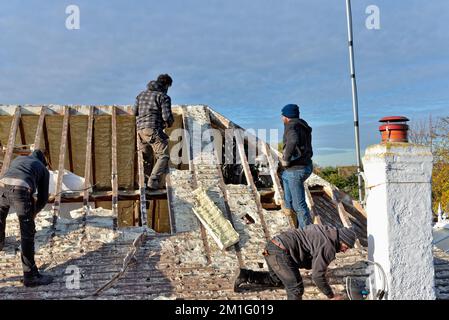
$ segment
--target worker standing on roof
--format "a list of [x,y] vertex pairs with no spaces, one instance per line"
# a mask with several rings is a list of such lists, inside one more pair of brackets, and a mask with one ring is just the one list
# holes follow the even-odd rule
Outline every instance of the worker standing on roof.
[[[21,243],[21,257],[24,275],[24,285],[30,287],[49,284],[53,281],[53,277],[39,272],[34,260],[35,252],[34,240],[35,236],[35,224],[34,220],[37,214],[44,208],[47,203],[49,195],[49,173],[44,155],[41,150],[36,150],[29,156],[19,156],[12,162],[6,173],[0,180],[0,250],[4,248],[5,241],[6,219],[11,205],[15,208],[20,223]],[[33,195],[37,190],[37,201],[34,201]]]
[[[172,78],[167,74],[158,75],[157,81],[150,81],[147,86],[147,90],[143,91],[137,96],[135,105],[136,111],[136,120],[137,132],[142,150],[145,163],[144,169],[147,182],[148,189],[159,189],[162,176],[168,171],[169,156],[168,143],[169,138],[164,129],[172,126],[174,121],[171,108],[171,100],[167,93],[169,88],[172,84]],[[152,157],[154,154],[155,163],[151,171]]]
[[235,280],[234,291],[255,290],[284,287],[287,292],[287,299],[292,300],[301,300],[304,293],[304,287],[299,268],[312,269],[312,279],[322,293],[330,299],[337,300],[343,299],[342,295],[335,295],[326,278],[326,273],[328,266],[336,257],[336,252],[345,252],[350,248],[354,247],[356,236],[353,230],[349,228],[342,228],[338,229],[334,227],[313,224],[301,229],[291,229],[280,234],[269,241],[263,253],[268,267],[269,272],[254,271],[240,268]]
[[305,195],[304,182],[311,174],[313,170],[312,158],[313,154],[311,133],[312,129],[305,120],[301,119],[298,105],[294,104],[287,104],[282,110],[282,120],[284,124],[283,149],[283,154],[281,159],[281,163],[284,168],[282,176],[285,198],[285,214],[291,216],[297,228],[303,228],[307,225],[312,223],[309,209],[306,202]]

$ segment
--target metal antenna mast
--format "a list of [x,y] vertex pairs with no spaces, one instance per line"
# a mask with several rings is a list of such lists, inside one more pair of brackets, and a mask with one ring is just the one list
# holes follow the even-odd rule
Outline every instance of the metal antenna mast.
[[354,119],[355,141],[356,148],[357,164],[358,182],[359,200],[362,204],[363,198],[362,191],[362,182],[363,184],[361,173],[362,171],[361,162],[360,141],[359,130],[358,100],[357,89],[354,61],[353,37],[352,22],[351,0],[346,0],[347,25],[348,31],[349,56],[350,60],[350,66],[352,89],[353,111]]

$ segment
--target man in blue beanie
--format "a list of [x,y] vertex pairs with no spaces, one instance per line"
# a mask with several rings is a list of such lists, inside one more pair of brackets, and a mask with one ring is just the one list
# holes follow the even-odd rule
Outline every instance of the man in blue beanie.
[[307,225],[313,223],[310,214],[305,198],[304,182],[311,174],[313,170],[312,159],[313,154],[311,133],[313,129],[302,119],[300,119],[300,114],[298,105],[294,104],[287,104],[282,110],[282,120],[284,124],[283,149],[283,154],[281,159],[281,163],[284,168],[282,178],[285,196],[285,205],[286,215],[290,215],[298,228],[303,228]]

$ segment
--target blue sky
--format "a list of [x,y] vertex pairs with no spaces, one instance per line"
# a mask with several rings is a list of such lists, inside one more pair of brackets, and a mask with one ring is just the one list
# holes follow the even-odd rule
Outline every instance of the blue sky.
[[[16,1],[0,3],[0,104],[132,104],[136,95],[159,73],[169,73],[175,78],[170,93],[174,104],[207,104],[246,128],[282,128],[279,116],[281,107],[288,103],[300,104],[302,115],[314,129],[315,161],[322,165],[342,165],[355,163],[353,148],[354,141],[344,0],[251,0],[187,0],[145,1],[84,0]],[[416,1],[359,0],[353,2],[355,49],[358,82],[362,148],[379,140],[378,119],[390,115],[404,115],[414,120],[449,115],[449,4],[448,0]],[[69,31],[65,27],[66,7],[71,4],[79,5],[81,12],[81,29]],[[369,30],[365,27],[366,7],[372,3],[380,8],[381,30]]]

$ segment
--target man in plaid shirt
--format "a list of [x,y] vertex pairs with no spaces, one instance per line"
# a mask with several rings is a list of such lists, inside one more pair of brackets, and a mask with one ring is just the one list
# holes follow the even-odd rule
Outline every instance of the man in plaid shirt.
[[[140,143],[139,149],[143,150],[143,155],[145,163],[144,170],[148,180],[147,184],[149,189],[158,189],[163,174],[167,173],[169,158],[168,141],[169,137],[163,130],[173,125],[174,120],[171,108],[171,100],[167,93],[168,89],[172,84],[172,78],[166,74],[158,75],[157,81],[150,81],[147,86],[147,89],[139,94],[136,99],[136,120],[137,132]],[[155,163],[151,171],[152,155],[154,155]]]

